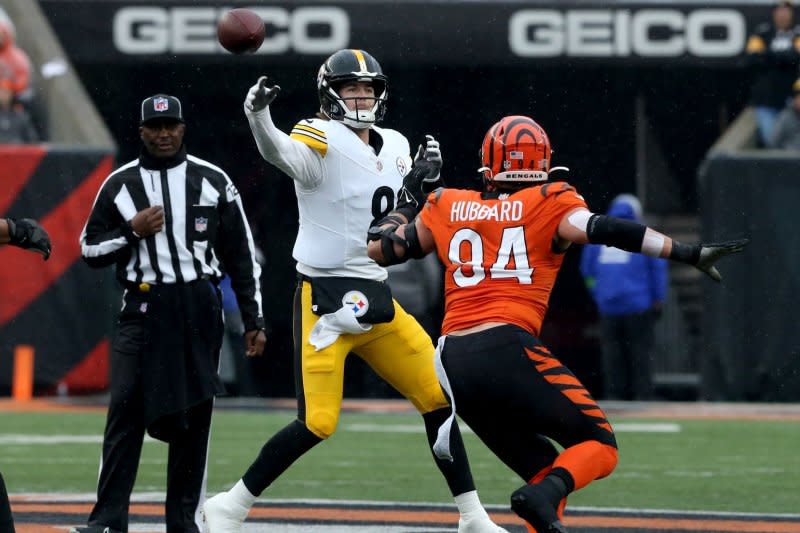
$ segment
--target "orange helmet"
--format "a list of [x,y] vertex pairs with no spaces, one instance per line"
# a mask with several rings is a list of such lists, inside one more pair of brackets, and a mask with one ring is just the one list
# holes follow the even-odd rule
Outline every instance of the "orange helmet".
[[478,171],[483,173],[485,183],[492,186],[499,184],[526,186],[547,180],[550,170],[551,148],[549,137],[543,128],[528,116],[506,116],[492,126],[485,135],[480,152],[482,167]]

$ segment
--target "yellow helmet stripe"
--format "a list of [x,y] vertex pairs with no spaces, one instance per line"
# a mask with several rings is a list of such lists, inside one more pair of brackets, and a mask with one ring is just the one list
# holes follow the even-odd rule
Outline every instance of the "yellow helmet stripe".
[[361,50],[352,50],[359,64],[359,72],[365,72],[367,71],[367,67],[365,59],[363,54]]

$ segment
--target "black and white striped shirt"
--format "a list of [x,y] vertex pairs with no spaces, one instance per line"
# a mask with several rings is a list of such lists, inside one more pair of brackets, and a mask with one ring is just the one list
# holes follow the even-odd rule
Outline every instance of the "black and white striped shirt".
[[[186,283],[203,277],[219,279],[225,274],[230,275],[246,330],[264,328],[259,277],[262,270],[255,259],[254,243],[238,191],[223,170],[203,160],[187,154],[183,146],[176,155],[168,160],[152,158],[144,149],[139,158],[122,166],[108,176],[101,187],[80,238],[82,256],[90,266],[101,267],[116,264],[118,279],[124,283],[177,284]],[[132,232],[128,223],[140,210],[157,205],[163,206],[165,215],[164,227],[159,233],[140,240]]]

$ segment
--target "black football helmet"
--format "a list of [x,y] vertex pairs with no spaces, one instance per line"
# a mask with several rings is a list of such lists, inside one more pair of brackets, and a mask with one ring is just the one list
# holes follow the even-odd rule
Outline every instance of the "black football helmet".
[[[332,120],[340,121],[351,127],[359,129],[367,128],[381,120],[385,114],[388,95],[388,81],[376,59],[365,51],[356,49],[344,49],[338,51],[329,57],[322,65],[319,70],[317,80],[318,91],[321,112]],[[357,104],[354,110],[349,109],[344,100],[339,94],[338,90],[344,82],[363,81],[371,82],[375,95],[375,104],[370,108],[361,109]]]

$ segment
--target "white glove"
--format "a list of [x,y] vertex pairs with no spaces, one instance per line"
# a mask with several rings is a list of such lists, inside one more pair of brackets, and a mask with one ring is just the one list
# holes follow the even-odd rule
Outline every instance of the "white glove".
[[251,87],[248,92],[244,104],[246,109],[253,113],[261,111],[267,107],[277,96],[280,92],[280,87],[274,84],[270,84],[269,80],[267,76],[261,76],[258,80],[256,84]]
[[440,172],[443,165],[443,160],[440,149],[439,144],[432,135],[426,135],[426,142],[424,148],[422,144],[418,145],[418,150],[414,160],[415,164],[417,161],[424,160],[431,164],[435,172],[431,177],[426,177],[423,181],[422,186],[423,190],[427,192],[432,190],[441,185],[440,180]]

